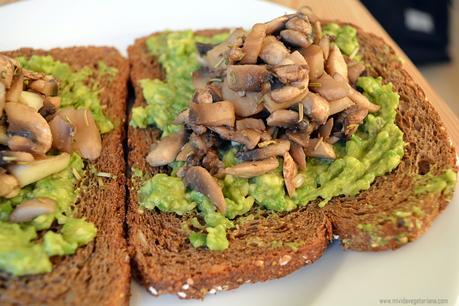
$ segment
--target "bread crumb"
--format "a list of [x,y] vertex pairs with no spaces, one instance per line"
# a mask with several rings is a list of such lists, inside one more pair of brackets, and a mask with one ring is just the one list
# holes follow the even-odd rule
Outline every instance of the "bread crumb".
[[264,261],[262,260],[257,260],[255,263],[256,266],[259,267],[263,267],[264,265]]
[[282,266],[283,266],[289,263],[291,259],[292,259],[290,255],[286,255],[282,256],[279,260],[279,265]]
[[153,287],[151,285],[148,289],[148,290],[152,295],[156,296],[158,295],[158,291]]
[[188,283],[185,283],[182,287],[183,290],[188,290],[190,286]]

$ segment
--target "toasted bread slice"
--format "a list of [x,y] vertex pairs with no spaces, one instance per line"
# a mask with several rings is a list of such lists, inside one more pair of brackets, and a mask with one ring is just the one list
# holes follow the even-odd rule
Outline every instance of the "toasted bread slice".
[[102,136],[102,154],[93,164],[98,171],[114,174],[113,179],[105,179],[102,186],[98,183],[98,178],[88,171],[84,183],[84,188],[75,207],[76,216],[85,218],[96,225],[98,231],[95,240],[87,245],[78,249],[75,255],[62,257],[53,263],[53,272],[34,276],[14,278],[4,274],[0,276],[0,305],[127,305],[129,300],[130,278],[129,258],[124,233],[125,207],[125,166],[123,144],[125,136],[125,115],[129,69],[128,62],[114,48],[102,47],[76,47],[61,49],[53,49],[49,51],[29,49],[23,49],[5,53],[11,57],[39,55],[50,55],[55,59],[69,64],[72,68],[77,69],[87,66],[96,70],[98,61],[104,61],[108,66],[117,68],[118,72],[114,77],[108,75],[99,81],[102,89],[100,96],[101,103],[106,106],[105,113],[115,125],[115,129]]
[[[181,218],[175,214],[139,210],[137,194],[140,185],[134,178],[129,181],[128,236],[134,273],[138,279],[153,295],[176,294],[181,298],[202,298],[208,293],[235,288],[245,283],[263,281],[281,277],[315,261],[325,250],[333,234],[339,235],[345,249],[365,251],[376,251],[396,248],[417,238],[427,230],[433,220],[448,203],[447,195],[431,194],[415,195],[416,175],[429,172],[438,176],[448,169],[455,169],[455,154],[439,116],[426,99],[422,90],[405,71],[394,52],[382,39],[359,30],[358,36],[364,61],[372,67],[370,73],[392,83],[400,96],[397,124],[403,131],[406,144],[405,155],[400,165],[390,174],[377,178],[370,189],[354,197],[334,197],[324,209],[317,206],[318,200],[287,214],[261,214],[254,211],[255,217],[252,221],[245,221],[229,233],[230,247],[221,253],[193,248],[181,228]],[[141,106],[144,100],[139,80],[147,78],[164,78],[164,73],[156,59],[147,52],[145,42],[148,37],[138,39],[128,50],[132,81],[136,95],[135,106]],[[144,159],[159,133],[152,129],[139,129],[128,127],[128,157],[129,167],[136,167],[148,173],[161,172],[161,168],[151,169]],[[299,248],[291,248],[287,242],[299,242]],[[207,36],[218,32],[212,30],[199,32]],[[284,242],[281,247],[271,247],[278,241]],[[412,213],[415,205],[422,214]]]

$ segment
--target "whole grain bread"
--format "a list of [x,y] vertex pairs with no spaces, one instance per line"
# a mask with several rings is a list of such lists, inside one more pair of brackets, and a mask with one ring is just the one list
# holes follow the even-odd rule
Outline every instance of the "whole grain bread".
[[0,275],[0,305],[127,305],[129,300],[130,278],[130,267],[124,230],[125,212],[125,165],[123,143],[125,136],[125,117],[127,94],[127,84],[129,76],[129,66],[127,60],[122,57],[116,49],[107,47],[76,47],[61,49],[53,49],[49,51],[29,49],[23,49],[4,53],[11,56],[51,55],[54,59],[67,63],[76,70],[86,66],[96,70],[99,61],[105,62],[108,66],[117,68],[118,72],[114,77],[107,75],[98,81],[101,88],[100,99],[105,108],[105,113],[115,125],[115,129],[102,136],[102,154],[93,164],[98,171],[114,174],[114,179],[104,179],[102,186],[99,182],[99,178],[88,172],[82,184],[82,192],[75,208],[76,216],[85,218],[96,225],[98,231],[95,240],[87,245],[78,249],[75,255],[53,259],[53,272],[34,276],[14,278],[8,275]]
[[[446,207],[448,200],[444,194],[427,194],[420,196],[414,194],[415,176],[429,172],[437,176],[447,169],[455,169],[455,154],[439,116],[427,100],[422,90],[405,71],[394,51],[377,36],[358,30],[358,36],[364,61],[371,66],[370,74],[382,77],[385,82],[391,82],[400,96],[400,104],[396,121],[403,132],[406,144],[404,158],[396,170],[375,180],[370,189],[354,197],[334,197],[325,208],[319,208],[316,201],[287,214],[271,214],[253,210],[254,219],[238,223],[236,229],[229,232],[230,247],[222,253],[193,248],[181,226],[183,220],[175,214],[140,210],[138,203],[137,193],[140,183],[135,178],[129,180],[128,236],[134,275],[153,295],[176,294],[181,298],[202,298],[208,293],[235,288],[245,283],[263,281],[281,277],[315,261],[325,250],[333,234],[339,236],[345,249],[364,251],[377,251],[397,248],[416,239],[427,230],[435,217]],[[135,106],[141,106],[144,102],[139,80],[161,78],[165,75],[156,59],[147,52],[145,42],[148,37],[137,39],[128,50],[131,69],[131,80],[136,93]],[[164,170],[160,168],[153,169],[144,161],[151,145],[160,134],[153,129],[139,129],[128,127],[128,165],[152,174]],[[214,29],[198,33],[205,35],[215,34]],[[292,248],[292,242],[298,247]]]

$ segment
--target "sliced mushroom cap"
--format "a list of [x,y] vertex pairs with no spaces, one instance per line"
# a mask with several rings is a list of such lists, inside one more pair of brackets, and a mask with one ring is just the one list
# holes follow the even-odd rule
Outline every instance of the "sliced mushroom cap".
[[16,61],[9,57],[4,55],[0,54],[0,83],[4,84],[7,89],[11,86],[15,72],[16,69],[19,65]]
[[24,104],[12,102],[8,102],[5,106],[5,111],[7,115],[9,123],[8,131],[10,134],[27,135],[28,137],[19,136],[11,137],[8,142],[10,149],[14,151],[25,151],[40,154],[44,154],[51,148],[52,142],[52,136],[50,128],[45,119],[37,112],[32,108]]
[[323,52],[323,56],[325,60],[327,60],[329,56],[330,48],[330,39],[328,35],[324,35],[326,36],[322,36],[322,37],[320,40],[319,45],[321,48]]
[[195,89],[198,89],[205,88],[209,82],[213,77],[215,77],[214,73],[212,73],[206,68],[202,68],[198,70],[197,70],[192,73],[192,83]]
[[189,138],[189,143],[192,147],[194,151],[199,152],[200,155],[203,155],[207,152],[208,148],[203,136],[202,135],[198,135],[194,133],[192,133]]
[[326,142],[321,138],[317,139],[310,139],[309,143],[307,148],[305,148],[305,152],[306,156],[321,158],[328,159],[332,159],[332,160],[336,159],[336,154],[332,145]]
[[207,196],[217,208],[220,213],[225,213],[226,209],[226,203],[221,189],[217,182],[205,168],[198,166],[194,166],[189,168],[186,172],[184,178],[186,185],[195,190]]
[[312,23],[312,32],[314,40],[313,39],[314,44],[319,44],[322,37],[322,29],[321,22],[318,20],[317,20]]
[[236,130],[241,131],[239,130],[251,129],[259,131],[265,131],[266,127],[262,119],[248,118],[244,118],[246,119],[237,120],[236,123]]
[[303,88],[299,88],[294,86],[286,85],[285,85],[280,88],[271,91],[270,95],[272,99],[274,102],[279,103],[296,103],[300,101],[300,97],[307,91],[307,87]]
[[318,86],[311,87],[311,90],[318,93],[327,100],[331,101],[343,98],[349,94],[348,84],[344,81],[339,81],[332,77],[326,73],[323,73],[321,77],[315,81],[318,83]]
[[270,94],[268,93],[264,95],[264,104],[267,110],[272,113],[273,112],[280,109],[286,109],[296,104],[300,101],[304,99],[304,98],[308,93],[308,89],[306,88],[300,91],[302,91],[302,92],[299,96],[292,100],[280,103],[272,99]]
[[34,160],[34,159],[33,155],[27,152],[7,151],[0,151],[0,166],[3,166],[9,164],[25,162],[30,162]]
[[228,101],[221,101],[216,103],[208,104],[202,104],[192,103],[190,107],[189,118],[190,123],[195,124],[209,126],[220,126],[224,125],[228,126],[233,127],[235,122],[235,109],[234,104]]
[[308,144],[310,138],[310,134],[306,132],[300,132],[302,131],[296,132],[287,131],[287,133],[286,134],[288,139],[298,144],[303,147],[306,147]]
[[253,26],[251,30],[248,34],[242,47],[242,51],[243,51],[245,55],[241,62],[243,64],[254,64],[256,63],[262,47],[263,41],[266,35],[266,30],[267,26],[264,24],[258,23]]
[[53,200],[49,198],[36,198],[27,200],[15,207],[9,218],[9,222],[18,222],[18,223],[31,221],[35,218],[42,215],[51,214],[55,212],[56,210],[57,203]]
[[6,89],[5,84],[4,84],[0,82],[0,119],[3,115],[3,112],[6,101]]
[[15,177],[4,173],[0,173],[0,197],[11,198],[15,196],[19,193],[20,189],[19,183]]
[[334,122],[334,120],[332,117],[328,119],[326,123],[319,128],[319,136],[323,138],[324,139],[328,139],[331,134]]
[[310,23],[306,20],[300,17],[296,16],[287,21],[285,25],[287,29],[294,30],[303,33],[307,35],[312,34],[312,27]]
[[188,157],[194,153],[194,149],[192,145],[189,142],[182,146],[182,147],[180,150],[180,151],[176,157],[176,160],[179,161],[186,161]]
[[173,123],[179,125],[179,124],[183,124],[188,123],[189,119],[189,108],[186,109],[177,115],[178,116],[174,119]]
[[222,91],[223,99],[232,103],[234,107],[236,115],[242,117],[248,117],[258,113],[262,111],[264,107],[262,102],[263,94],[258,92],[246,92],[243,96],[238,93],[228,88],[226,80],[222,84]]
[[272,68],[272,71],[276,76],[282,83],[287,84],[291,82],[299,81],[305,79],[306,75],[308,72],[308,70],[306,66],[299,65],[295,64],[292,64],[288,65],[279,65]]
[[296,188],[294,180],[298,173],[297,165],[296,164],[289,152],[285,152],[283,156],[283,172],[284,182],[289,196],[291,197],[294,195]]
[[285,152],[289,151],[290,147],[290,142],[287,140],[281,139],[277,140],[265,147],[256,149],[250,151],[238,152],[237,155],[238,158],[244,161],[251,160],[261,160],[276,156],[283,156]]
[[361,124],[368,114],[368,109],[361,107],[357,105],[354,105],[342,113],[337,120],[343,123],[343,130],[344,134],[348,139],[356,131],[360,124]]
[[213,48],[207,52],[205,59],[209,68],[213,70],[221,70],[226,68],[225,60],[231,47],[235,45],[242,43],[242,39],[245,35],[245,31],[241,29],[235,29],[231,34],[226,41],[222,43],[217,45]]
[[20,187],[26,186],[50,175],[61,171],[65,169],[68,165],[70,161],[70,155],[67,153],[61,153],[60,155],[44,158],[46,159],[32,161],[32,162],[11,165],[7,167],[8,171],[18,180]]
[[309,68],[309,77],[311,81],[313,81],[319,78],[324,72],[324,60],[322,48],[316,45],[312,45],[305,49],[301,49],[300,53],[306,60],[308,64]]
[[290,53],[283,43],[278,40],[273,36],[267,36],[264,40],[259,56],[264,62],[270,65],[277,65],[281,63],[283,59],[287,57]]
[[255,148],[259,142],[261,133],[255,130],[248,129],[237,131],[228,128],[222,127],[212,127],[211,130],[220,135],[220,137],[224,139],[233,141],[244,145],[248,150]]
[[355,84],[357,80],[360,76],[365,70],[366,69],[364,64],[360,62],[349,61],[347,64],[348,66],[348,77],[351,84]]
[[41,79],[30,82],[28,86],[29,88],[46,96],[57,96],[58,92],[58,83],[54,78],[50,77],[46,77],[43,79]]
[[210,92],[207,88],[199,88],[198,90],[197,88],[193,96],[192,100],[194,103],[209,104],[213,102],[213,98]]
[[22,91],[18,101],[19,102],[28,106],[32,108],[37,112],[43,107],[44,103],[44,98],[40,95],[39,94],[27,91]]
[[312,39],[304,33],[294,30],[286,29],[288,30],[283,30],[280,32],[280,36],[281,36],[283,40],[290,44],[301,48],[305,48],[309,47],[312,43]]
[[231,175],[244,178],[249,178],[261,175],[276,169],[279,165],[277,158],[273,157],[267,159],[256,161],[243,162],[234,166],[226,168],[223,171],[224,174]]
[[301,101],[304,110],[304,114],[306,115],[314,121],[320,124],[324,123],[327,119],[329,115],[329,102],[320,96],[313,93],[309,92],[307,96]]
[[100,156],[102,149],[102,143],[100,133],[92,114],[88,109],[81,109],[77,110],[72,107],[68,107],[59,110],[50,122],[50,125],[53,136],[53,146],[61,151],[69,153],[74,152],[78,152],[84,159],[95,160]]
[[24,86],[24,77],[22,73],[18,73],[20,74],[15,75],[12,82],[10,87],[6,94],[6,101],[9,102],[18,102]]
[[265,23],[266,27],[266,34],[269,35],[275,32],[277,32],[281,30],[285,27],[285,24],[290,17],[289,15],[285,15],[276,18],[270,21]]
[[[307,62],[306,60],[300,52],[296,50],[287,56],[285,59],[287,59],[293,62],[293,64],[302,65],[302,66],[306,66],[309,72],[309,67]],[[282,63],[281,61],[281,64],[288,64],[286,63]]]
[[0,124],[0,145],[5,145],[5,147],[8,143],[8,140],[9,138],[7,134],[7,128],[4,126]]
[[170,163],[175,160],[177,156],[185,142],[185,132],[179,132],[165,137],[160,140],[151,150],[148,155],[146,159],[150,166],[154,167],[166,165]]
[[335,75],[337,73],[344,77],[347,81],[348,74],[348,70],[347,65],[342,54],[340,50],[336,44],[333,44],[330,49],[329,55],[326,64],[326,68],[327,72],[331,75]]
[[229,65],[227,69],[227,77],[226,81],[229,88],[234,91],[261,91],[263,84],[269,80],[270,74],[264,65]]
[[354,105],[354,102],[348,97],[343,97],[343,98],[332,101],[329,102],[329,111],[328,115],[331,116],[340,112],[341,112]]
[[306,168],[306,155],[305,155],[303,147],[296,143],[297,142],[292,141],[291,144],[290,150],[289,152],[291,156],[297,165],[300,170],[305,170]]
[[290,110],[277,110],[270,114],[270,115],[266,120],[268,126],[286,127],[284,128],[286,128],[295,126],[298,122],[298,120],[299,116],[297,112]]
[[380,107],[380,106],[369,101],[367,97],[362,94],[350,86],[349,85],[350,91],[349,98],[357,105],[362,108],[364,108],[368,110],[368,112],[375,112],[379,111]]

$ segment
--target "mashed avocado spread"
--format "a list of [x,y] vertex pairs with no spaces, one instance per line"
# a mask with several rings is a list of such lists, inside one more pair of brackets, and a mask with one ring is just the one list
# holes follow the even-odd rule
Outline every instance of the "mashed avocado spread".
[[[224,216],[218,212],[207,197],[195,191],[186,189],[181,180],[173,176],[159,174],[144,182],[139,192],[141,206],[148,209],[156,207],[165,212],[174,212],[181,215],[196,210],[205,225],[195,217],[191,218],[191,227],[189,239],[194,247],[206,246],[211,250],[225,250],[228,246],[226,231],[234,227],[234,219],[248,212],[255,204],[275,212],[289,211],[320,198],[319,206],[323,207],[335,196],[344,195],[353,196],[364,190],[368,189],[375,178],[393,170],[400,162],[404,153],[403,133],[395,123],[396,112],[399,102],[399,97],[390,84],[384,84],[382,78],[360,77],[357,82],[357,87],[374,103],[380,105],[380,110],[367,116],[364,122],[348,142],[335,144],[337,159],[332,161],[308,157],[306,170],[301,173],[305,181],[291,199],[286,193],[281,168],[260,176],[249,179],[238,178],[229,175],[218,181],[222,188],[228,208]],[[195,59],[195,43],[198,39],[190,32],[172,32],[147,40],[147,46],[152,54],[156,55],[160,54],[160,61],[168,75],[166,82],[147,80],[141,82],[147,102],[147,107],[134,109],[131,124],[138,127],[154,124],[166,133],[172,133],[177,127],[170,124],[179,111],[186,107],[193,91],[190,72],[199,67]],[[336,43],[343,53],[347,55],[357,56],[359,46],[355,29],[349,26],[340,27],[336,24],[329,24],[323,29],[336,37]],[[239,162],[235,156],[235,148],[221,153],[221,158],[227,167]],[[174,176],[178,166],[174,164]],[[178,57],[173,52],[179,52]]]
[[[0,271],[4,271],[15,276],[29,275],[49,272],[53,269],[50,257],[74,254],[77,248],[91,242],[95,237],[97,230],[94,224],[73,216],[73,207],[77,199],[79,190],[77,188],[78,181],[85,175],[83,159],[75,152],[71,157],[69,165],[62,171],[23,188],[17,196],[11,199],[0,198]],[[76,72],[71,69],[69,65],[55,60],[48,56],[32,56],[31,58],[19,57],[19,61],[24,68],[53,75],[60,81],[59,95],[62,100],[62,106],[72,106],[78,108],[90,108],[101,132],[108,132],[113,128],[113,124],[104,114],[99,98],[97,85],[93,83],[91,88],[87,83],[88,78],[93,76],[90,68],[84,68]],[[56,201],[57,208],[55,213],[37,217],[30,222],[20,223],[12,223],[8,221],[14,208],[25,200],[40,197],[45,197]],[[117,73],[116,68],[110,67],[100,61],[96,78],[107,74],[112,77]]]

